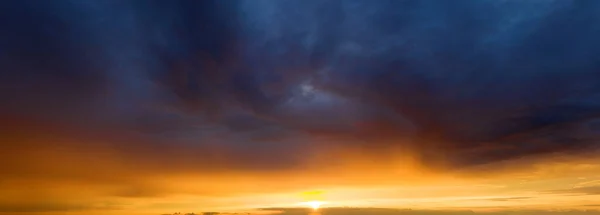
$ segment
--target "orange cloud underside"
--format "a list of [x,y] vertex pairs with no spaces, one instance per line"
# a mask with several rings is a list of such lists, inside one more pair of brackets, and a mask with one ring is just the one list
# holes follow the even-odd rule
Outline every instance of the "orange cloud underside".
[[0,210],[7,214],[18,212],[25,214],[82,214],[157,214],[188,211],[192,212],[211,211],[240,211],[273,207],[298,207],[302,202],[315,201],[328,202],[322,207],[379,207],[425,209],[458,209],[491,210],[518,209],[591,209],[600,201],[598,190],[600,186],[600,165],[596,160],[584,159],[564,161],[549,159],[535,161],[533,165],[524,166],[527,162],[514,161],[506,167],[487,171],[457,171],[440,168],[425,168],[412,158],[411,153],[401,151],[392,155],[383,155],[377,160],[371,155],[363,155],[359,149],[328,147],[317,148],[302,164],[293,168],[269,170],[236,169],[195,163],[190,154],[168,154],[176,157],[156,156],[157,151],[135,147],[129,148],[117,144],[93,143],[86,139],[86,144],[79,144],[82,139],[57,137],[52,135],[37,135],[30,137],[6,137],[5,141],[18,141],[23,144],[11,144],[11,148],[4,148],[1,152],[4,170],[0,178]]

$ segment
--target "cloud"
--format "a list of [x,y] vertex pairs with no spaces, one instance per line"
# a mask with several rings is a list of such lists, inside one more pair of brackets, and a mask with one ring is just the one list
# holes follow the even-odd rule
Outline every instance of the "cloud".
[[[466,211],[454,210],[422,210],[400,209],[376,208],[323,208],[320,212],[315,214],[332,215],[342,214],[357,215],[384,214],[389,215],[403,214],[416,215],[458,214],[488,214],[492,215],[517,214],[598,214],[600,212],[593,210],[566,210],[562,211],[530,210],[514,211],[508,210],[504,210],[493,212],[476,212],[465,210]],[[274,211],[283,211],[279,214],[287,215],[298,214],[306,214],[310,211],[306,209],[268,209]]]
[[[166,2],[158,1],[38,2],[3,2],[1,12],[0,95],[1,139],[0,158],[8,167],[0,175],[14,179],[76,180],[96,184],[138,184],[145,192],[133,189],[113,193],[123,196],[160,196],[161,192],[145,187],[145,177],[157,181],[160,176],[273,174],[275,179],[308,169],[319,174],[328,168],[350,168],[343,162],[387,165],[394,159],[416,158],[418,165],[441,171],[489,169],[489,165],[511,164],[510,168],[522,167],[536,158],[555,157],[578,158],[597,154],[600,86],[598,56],[600,52],[598,17],[595,12],[600,3],[595,1],[479,1],[455,3],[444,1],[294,1],[284,2],[241,0],[237,1]],[[185,189],[178,186],[163,192]]]
[[508,197],[504,198],[491,198],[486,200],[495,201],[505,201],[524,200],[534,198],[532,197]]
[[585,186],[583,187],[576,187],[569,189],[564,189],[548,191],[551,193],[561,194],[580,195],[600,195],[600,186]]
[[[18,18],[7,20],[7,28],[27,26],[2,37],[4,41],[24,45],[35,40],[48,47],[46,56],[34,49],[9,49],[4,59],[15,58],[10,64],[4,64],[6,113],[69,123],[74,126],[96,130],[100,127],[119,133],[134,131],[167,142],[188,142],[193,144],[171,144],[171,149],[191,150],[208,142],[220,142],[231,160],[240,157],[241,164],[276,169],[296,166],[300,161],[292,152],[306,151],[307,145],[294,140],[300,138],[311,143],[321,139],[348,145],[378,145],[372,148],[404,148],[418,156],[425,164],[462,168],[525,157],[586,152],[597,149],[595,126],[600,109],[597,103],[598,88],[594,56],[600,49],[600,45],[592,39],[598,30],[591,26],[598,21],[591,10],[598,5],[571,1],[440,4],[430,4],[407,1],[402,3],[368,3],[364,1],[320,3],[316,1],[298,2],[289,5],[264,1],[255,4],[244,1],[225,3],[209,1],[202,3],[175,3],[153,2],[145,9],[133,2],[52,5],[40,14],[49,18],[24,21]],[[16,10],[35,11],[42,6],[19,3],[4,3]],[[275,162],[262,161],[266,154],[276,155],[282,166],[267,167]],[[69,19],[68,11],[85,11],[84,19]],[[189,8],[214,8],[201,16]],[[68,29],[56,34],[42,25]],[[48,36],[41,40],[31,38],[32,32]],[[388,10],[397,6],[404,12]],[[567,25],[571,34],[563,34]],[[29,62],[27,68],[18,62]],[[114,15],[104,15],[109,9]]]
[[12,204],[0,204],[0,213],[21,213],[44,212],[60,212],[77,211],[100,210],[116,210],[121,209],[120,205],[110,205],[110,204],[102,206],[81,204],[56,203],[48,202],[43,203],[34,203]]

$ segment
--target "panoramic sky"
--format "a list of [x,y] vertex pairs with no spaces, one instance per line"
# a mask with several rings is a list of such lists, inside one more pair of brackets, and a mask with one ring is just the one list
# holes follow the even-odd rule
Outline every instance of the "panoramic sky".
[[[323,215],[411,214],[422,215],[480,213],[487,214],[600,214],[600,39],[600,0],[191,0],[187,1],[133,0],[8,0],[0,2],[0,215],[152,215],[209,211]],[[291,208],[307,208],[321,204],[318,211]]]

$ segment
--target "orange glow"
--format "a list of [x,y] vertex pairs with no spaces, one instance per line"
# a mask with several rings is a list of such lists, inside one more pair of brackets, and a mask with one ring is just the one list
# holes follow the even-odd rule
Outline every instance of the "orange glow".
[[311,202],[306,202],[302,204],[305,205],[309,206],[314,210],[316,211],[317,210],[324,204],[326,203],[319,201],[309,201]]
[[[198,166],[182,159],[162,160],[127,151],[121,152],[112,150],[111,145],[101,143],[80,147],[65,140],[57,140],[50,137],[37,136],[40,140],[30,139],[41,143],[35,150],[28,150],[27,143],[3,151],[3,161],[11,164],[0,179],[0,204],[33,208],[51,205],[69,212],[48,212],[43,214],[127,214],[152,215],[179,212],[194,212],[211,211],[234,212],[251,210],[259,208],[295,208],[303,201],[302,207],[309,207],[315,210],[338,207],[372,207],[453,210],[459,210],[554,209],[593,209],[600,200],[600,195],[592,195],[594,190],[586,192],[586,188],[598,186],[600,179],[600,163],[598,159],[559,161],[546,159],[530,163],[515,161],[511,168],[496,172],[456,171],[426,168],[412,162],[408,153],[398,159],[383,159],[387,162],[374,161],[354,150],[337,149],[335,153],[329,151],[330,158],[315,156],[308,166],[274,171],[245,171],[241,170],[219,171],[211,169],[210,165]],[[60,143],[61,147],[55,147],[54,143]]]

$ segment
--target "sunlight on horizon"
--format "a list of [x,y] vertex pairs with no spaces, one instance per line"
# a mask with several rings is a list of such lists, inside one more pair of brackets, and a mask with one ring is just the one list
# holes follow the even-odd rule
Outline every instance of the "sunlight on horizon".
[[321,206],[325,204],[325,202],[319,201],[308,201],[310,202],[305,202],[301,204],[307,206],[308,206],[314,210],[314,211],[318,211],[321,207]]

